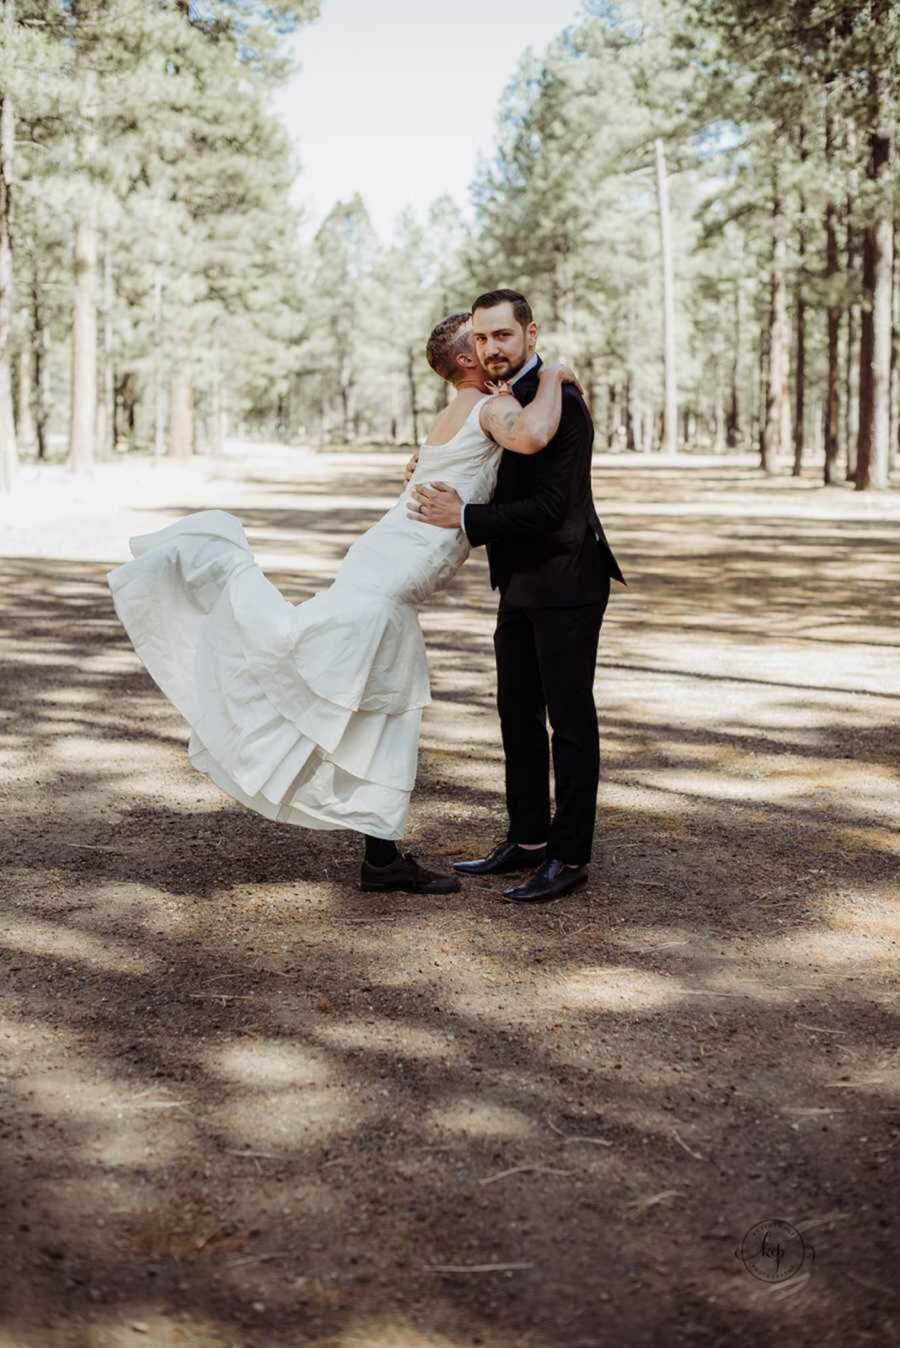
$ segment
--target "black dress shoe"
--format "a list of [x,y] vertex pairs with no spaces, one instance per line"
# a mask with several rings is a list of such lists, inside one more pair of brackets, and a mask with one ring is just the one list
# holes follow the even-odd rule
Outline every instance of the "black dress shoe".
[[364,891],[375,892],[391,892],[398,891],[422,894],[447,894],[461,890],[460,882],[453,876],[430,871],[420,866],[412,854],[398,852],[398,856],[387,866],[376,867],[364,860],[362,864],[360,888]]
[[532,849],[524,849],[514,843],[503,841],[486,858],[470,861],[453,862],[453,869],[460,874],[473,875],[484,875],[505,874],[538,867],[546,860],[546,846]]
[[587,880],[587,870],[585,866],[574,868],[554,859],[548,859],[524,884],[504,891],[503,900],[510,902],[529,902],[553,900],[585,884]]

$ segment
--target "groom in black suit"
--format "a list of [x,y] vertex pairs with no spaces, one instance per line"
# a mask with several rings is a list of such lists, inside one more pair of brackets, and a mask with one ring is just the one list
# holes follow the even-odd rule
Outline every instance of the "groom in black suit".
[[[599,635],[613,578],[625,584],[593,503],[590,475],[594,431],[590,413],[576,385],[565,384],[562,391],[562,413],[557,433],[542,451],[530,456],[504,451],[491,503],[462,505],[453,489],[441,486],[415,490],[431,524],[463,528],[473,546],[486,545],[492,586],[500,592],[495,642],[499,711],[506,764],[507,836],[486,858],[455,863],[458,873],[484,875],[533,871],[527,881],[503,892],[507,901],[553,900],[585,883],[591,851],[599,777],[599,738],[593,686]],[[516,291],[505,289],[482,294],[472,306],[472,327],[476,353],[490,380],[506,380],[520,405],[527,405],[537,393],[541,360],[535,353],[537,330],[528,301]],[[551,817],[549,777],[550,749],[545,721],[550,720],[556,808]]]

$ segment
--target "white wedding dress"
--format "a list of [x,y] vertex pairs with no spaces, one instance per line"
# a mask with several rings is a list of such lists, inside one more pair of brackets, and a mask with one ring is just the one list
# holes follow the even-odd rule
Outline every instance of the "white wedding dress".
[[431,699],[425,649],[416,609],[451,580],[470,552],[465,533],[418,522],[406,514],[412,484],[443,480],[469,502],[486,502],[494,492],[500,451],[479,426],[482,398],[454,437],[443,445],[421,445],[416,473],[393,507],[349,548],[330,587],[295,606],[267,579],[255,561],[238,517],[221,510],[204,510],[128,541],[134,559],[106,573],[115,609],[145,667],[190,726],[189,762],[236,800],[271,819],[311,828],[344,829],[395,839],[402,836],[416,775],[421,712]]

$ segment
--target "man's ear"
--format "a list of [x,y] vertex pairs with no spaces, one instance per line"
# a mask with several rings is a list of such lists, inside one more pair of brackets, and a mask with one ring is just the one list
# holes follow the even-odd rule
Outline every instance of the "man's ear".
[[526,331],[527,341],[532,350],[535,347],[536,343],[538,329],[536,323],[533,321],[530,322]]

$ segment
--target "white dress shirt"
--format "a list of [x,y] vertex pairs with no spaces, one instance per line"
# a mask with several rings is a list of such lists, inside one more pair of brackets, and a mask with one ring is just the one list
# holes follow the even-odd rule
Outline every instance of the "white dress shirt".
[[[538,361],[538,356],[535,352],[526,362],[512,378],[506,381],[511,386],[513,385],[526,374],[535,367]],[[461,525],[465,533],[465,512],[468,502],[463,502],[461,509]]]

